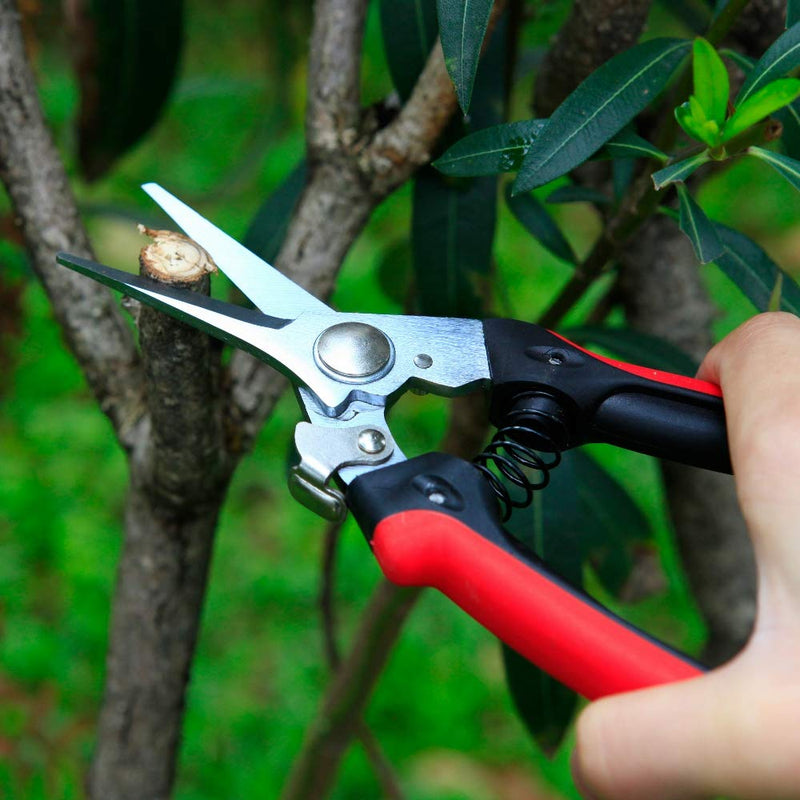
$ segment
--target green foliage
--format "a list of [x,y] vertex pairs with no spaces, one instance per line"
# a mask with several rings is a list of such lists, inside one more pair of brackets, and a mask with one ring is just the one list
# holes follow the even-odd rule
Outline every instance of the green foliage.
[[510,185],[506,185],[506,201],[510,210],[527,231],[543,246],[557,257],[569,263],[576,264],[578,259],[574,251],[554,220],[541,203],[531,194],[512,196]]
[[700,263],[704,264],[713,261],[723,253],[723,246],[715,227],[682,183],[677,186],[679,199],[679,220],[680,228],[690,240]]
[[494,0],[437,0],[437,8],[442,46],[446,67],[455,87],[461,109],[466,114],[470,106],[474,82],[481,50]]
[[800,288],[790,276],[786,275],[761,247],[744,234],[720,223],[716,223],[715,228],[723,246],[723,252],[715,258],[716,265],[728,276],[759,311],[766,311],[770,306],[776,286],[780,285],[781,291],[780,308],[800,316]]
[[438,33],[438,24],[436,8],[433,3],[416,0],[380,0],[380,13],[383,43],[385,48],[387,63],[394,87],[403,100],[407,99],[428,57],[432,45]]
[[114,162],[134,146],[150,129],[162,113],[174,81],[182,48],[183,30],[183,0],[137,0],[121,3],[111,0],[85,0],[77,5],[83,14],[77,39],[77,68],[81,94],[79,153],[81,170],[87,179],[94,180],[106,173]]
[[739,91],[735,102],[738,107],[753,95],[777,78],[786,75],[800,65],[800,25],[794,24],[772,44],[755,64],[747,76]]
[[[441,4],[461,9],[461,21],[443,23],[448,61],[468,120],[452,129],[436,170],[421,170],[413,189],[395,194],[379,208],[345,263],[333,302],[342,308],[367,311],[485,314],[489,294],[504,314],[531,319],[550,304],[603,235],[605,221],[625,212],[640,174],[665,190],[656,202],[673,203],[671,184],[689,178],[712,218],[732,220],[747,233],[708,219],[685,187],[678,188],[681,221],[703,261],[718,250],[707,277],[719,310],[718,333],[757,310],[779,307],[800,314],[792,229],[798,211],[778,175],[796,185],[800,140],[799,99],[772,111],[796,89],[784,76],[798,66],[798,31],[791,28],[754,64],[737,55],[749,73],[732,118],[723,107],[727,84],[715,52],[704,40],[654,39],[615,57],[586,80],[548,120],[502,121],[529,105],[528,75],[507,92],[505,63],[536,64],[555,27],[552,6],[537,6],[533,18],[509,36],[498,26],[477,70],[486,2]],[[0,346],[11,350],[0,430],[0,603],[2,610],[0,746],[12,756],[0,768],[0,796],[79,798],[98,705],[126,476],[124,461],[61,343],[41,292],[31,286],[26,293],[23,332]],[[152,212],[135,187],[145,179],[161,180],[273,261],[303,182],[303,97],[309,16],[306,5],[188,3],[183,21],[187,49],[179,82],[158,41],[176,26],[178,3],[160,7],[138,42],[119,15],[147,4],[103,4],[102,34],[94,42],[116,59],[99,77],[108,102],[85,161],[103,178],[91,187],[75,184],[101,259],[130,264],[140,243],[125,232]],[[296,410],[292,398],[282,404],[236,475],[221,523],[197,660],[193,672],[176,799],[277,796],[328,679],[317,629],[319,531],[316,521],[288,497],[282,472]],[[529,781],[546,774],[564,796],[578,797],[569,779],[567,748],[561,747],[552,764],[531,753],[510,703],[539,743],[551,750],[568,737],[575,696],[496,643],[449,603],[430,592],[413,617],[377,689],[367,718],[412,798],[483,798],[475,774]],[[559,571],[678,645],[699,646],[702,633],[669,543],[658,472],[647,458],[597,448],[566,454],[549,488],[513,520],[514,530]],[[369,10],[362,88],[366,104],[395,90],[408,98],[438,32],[435,5],[417,0],[384,0]],[[665,342],[621,328],[622,313],[615,302],[613,257],[568,314],[565,335],[629,361],[690,375],[696,364]],[[359,532],[347,525],[338,556],[337,610],[347,641],[379,574]],[[40,49],[41,94],[60,144],[69,151],[76,96],[57,42],[44,40]],[[393,410],[392,428],[409,455],[436,448],[446,421],[444,400],[410,397]],[[671,118],[673,75],[692,46],[693,100],[675,116],[698,147],[673,146],[668,125],[652,137],[664,150],[641,137],[630,123],[648,106],[654,118]],[[666,593],[634,606],[623,603],[632,570],[656,528],[670,579]],[[372,769],[356,746],[343,766],[334,800],[380,794]],[[444,748],[461,751],[456,789],[436,788]],[[776,151],[764,149],[758,115],[774,114],[785,126]],[[518,194],[498,206],[496,174],[519,171]],[[605,178],[597,186],[583,185],[571,170],[590,157]],[[753,157],[727,161],[722,170],[694,170],[735,150]],[[5,265],[25,259],[18,245],[4,241],[0,256]],[[738,113],[727,153],[712,152]],[[561,177],[562,182],[535,195],[525,189]],[[11,219],[0,197],[0,223]],[[215,278],[216,294],[228,288]]]
[[676,39],[653,39],[616,55],[591,74],[556,110],[525,156],[514,186],[514,192],[527,191],[555,179],[582,163],[624,127],[657,96],[669,80],[688,50],[689,42]]
[[688,158],[676,162],[652,174],[652,178],[655,188],[659,190],[668,185],[686,180],[696,169],[712,160],[710,155],[706,150]]
[[787,156],[757,147],[753,146],[746,151],[751,155],[768,164],[772,167],[790,183],[794,188],[800,190],[800,162]]
[[727,69],[714,47],[703,38],[696,38],[693,45],[693,65],[694,95],[707,120],[722,124],[726,118],[730,87]]

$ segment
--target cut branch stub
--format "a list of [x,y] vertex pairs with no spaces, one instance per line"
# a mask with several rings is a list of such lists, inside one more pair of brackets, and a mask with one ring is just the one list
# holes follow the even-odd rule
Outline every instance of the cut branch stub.
[[140,267],[145,276],[170,284],[193,284],[209,273],[217,272],[218,268],[207,251],[195,242],[184,235],[173,231],[151,229],[139,224],[138,228],[139,232],[152,238],[153,242],[142,249],[139,258]]

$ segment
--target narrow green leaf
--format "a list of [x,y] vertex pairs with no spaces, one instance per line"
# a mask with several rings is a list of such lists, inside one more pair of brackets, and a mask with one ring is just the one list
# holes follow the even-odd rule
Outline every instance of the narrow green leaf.
[[558,226],[542,204],[531,194],[512,196],[510,185],[506,185],[505,195],[507,203],[514,216],[533,237],[556,257],[573,264],[577,264],[577,256]]
[[284,181],[263,203],[252,220],[243,240],[244,246],[270,263],[274,263],[286,234],[291,217],[306,181],[306,164],[303,160],[289,175]]
[[774,288],[781,274],[782,287],[780,308],[796,315],[800,316],[800,288],[794,280],[780,268],[758,244],[741,232],[716,222],[717,232],[724,246],[723,254],[715,259],[715,263],[734,283],[753,304],[758,311],[768,310]]
[[454,85],[461,109],[466,114],[469,108],[482,45],[494,0],[437,0],[437,7],[441,41],[446,67]]
[[787,0],[786,19],[785,23],[787,28],[789,28],[800,22],[800,0]]
[[768,302],[767,311],[779,311],[781,305],[783,281],[783,273],[779,272],[774,286]]
[[738,105],[733,115],[729,118],[724,127],[722,137],[723,142],[728,141],[751,126],[800,97],[800,79],[785,78],[773,81],[750,95],[745,101]]
[[614,328],[596,325],[585,325],[568,329],[563,332],[568,339],[582,345],[594,345],[609,351],[624,361],[674,373],[692,376],[696,373],[699,366],[691,357],[671,343],[664,339],[627,328]]
[[754,146],[747,149],[747,153],[763,161],[771,166],[780,174],[796,189],[800,190],[800,162],[787,156],[768,150]]
[[775,79],[787,74],[800,65],[800,24],[794,24],[783,33],[765,52],[750,71],[740,89],[735,102],[737,107],[758,91]]
[[113,0],[79,0],[77,13],[84,23],[79,27],[74,49],[80,94],[78,141],[79,161],[82,174],[90,181],[101,177],[112,164],[145,136],[161,115],[174,84],[183,43],[183,0],[133,0],[123,3]]
[[716,50],[708,41],[702,38],[696,38],[693,45],[693,65],[694,95],[702,107],[707,118],[722,125],[727,115],[727,107],[729,95],[729,78],[727,70]]
[[523,121],[502,124],[483,129],[469,135],[454,144],[438,159],[432,165],[445,175],[466,177],[495,174],[519,169],[524,156],[547,123],[547,119],[532,119]]
[[393,85],[403,101],[409,97],[419,75],[427,60],[438,33],[438,24],[435,4],[421,0],[380,0],[380,16],[382,35],[387,62]]
[[690,240],[699,261],[704,264],[714,260],[723,253],[723,246],[714,225],[708,218],[683,184],[677,186],[679,198],[679,226]]
[[483,312],[488,288],[496,213],[496,178],[486,177],[464,180],[461,185],[454,185],[432,170],[425,169],[417,174],[413,191],[412,232],[413,264],[420,312],[427,315],[440,316],[477,317]]
[[577,694],[528,661],[511,648],[503,643],[502,652],[504,669],[510,694],[516,710],[531,736],[539,745],[545,753],[552,756],[558,749],[577,709]]
[[712,159],[707,151],[703,151],[695,156],[676,162],[652,174],[652,178],[655,188],[658,190],[671,183],[675,183],[683,181],[698,168]]
[[787,155],[793,158],[800,158],[800,100],[796,100],[775,113],[775,117],[781,122],[783,129],[780,140]]
[[661,161],[665,161],[669,158],[664,152],[633,131],[631,127],[626,127],[612,139],[606,143],[605,148],[611,158],[654,158]]
[[514,187],[516,193],[523,192],[544,184],[569,171],[589,157],[618,132],[656,97],[666,84],[690,47],[687,41],[675,39],[654,39],[634,47],[612,58],[592,73],[557,109],[525,157]]
[[598,190],[586,186],[568,185],[564,185],[556,189],[547,196],[546,201],[547,204],[559,204],[585,202],[600,205],[607,205],[611,202],[607,196]]

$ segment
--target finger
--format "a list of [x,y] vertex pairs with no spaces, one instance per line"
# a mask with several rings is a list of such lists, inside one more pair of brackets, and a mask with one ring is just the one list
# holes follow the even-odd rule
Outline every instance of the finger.
[[787,620],[797,615],[792,611],[800,596],[800,539],[795,532],[800,513],[800,492],[798,488],[798,466],[800,462],[800,319],[788,314],[773,313],[756,316],[712,349],[701,366],[699,377],[720,383],[724,396],[731,453],[740,501],[753,541],[759,563],[761,609]]

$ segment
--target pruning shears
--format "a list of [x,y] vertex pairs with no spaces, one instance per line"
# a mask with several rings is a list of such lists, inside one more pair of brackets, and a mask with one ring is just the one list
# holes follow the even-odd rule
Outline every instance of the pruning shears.
[[[588,699],[687,678],[703,672],[701,665],[633,627],[560,578],[502,528],[511,508],[529,503],[533,491],[544,486],[562,451],[590,442],[605,442],[650,455],[718,471],[731,471],[721,391],[714,384],[611,360],[590,352],[537,325],[505,319],[479,320],[336,312],[155,183],[142,187],[196,244],[200,245],[256,308],[249,310],[61,252],[58,262],[255,355],[290,377],[306,419],[296,426],[295,443],[300,458],[288,481],[294,497],[325,518],[340,519],[351,510],[386,577],[397,584],[435,587],[518,652]],[[490,422],[498,429],[487,450],[471,463],[438,452],[406,459],[386,422],[386,412],[405,391],[420,390],[450,397],[483,387],[491,392]]]

